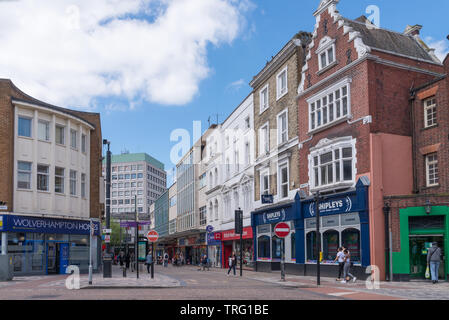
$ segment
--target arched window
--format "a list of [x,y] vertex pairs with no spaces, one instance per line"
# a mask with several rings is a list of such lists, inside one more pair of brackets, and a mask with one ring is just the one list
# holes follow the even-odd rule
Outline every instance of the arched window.
[[335,230],[327,230],[327,231],[323,233],[323,260],[334,260],[339,246],[339,232]]
[[270,237],[268,236],[260,236],[258,239],[258,250],[257,252],[258,258],[270,258]]
[[215,212],[215,218],[217,221],[219,217],[218,210],[218,200],[215,200],[214,210]]
[[277,236],[273,236],[272,239],[272,258],[275,259],[281,259],[281,255],[282,251],[281,251],[283,247],[283,243],[284,239],[278,238]]
[[215,186],[219,185],[218,184],[219,178],[218,174],[218,170],[219,169],[215,168]]
[[209,188],[212,188],[213,186],[213,176],[212,172],[210,172],[209,177]]
[[360,231],[356,229],[351,228],[349,229],[345,229],[342,233],[342,245],[347,249],[348,249],[351,257],[351,261],[354,262],[359,262],[361,261],[360,256]]
[[316,231],[312,231],[308,233],[307,232],[306,238],[307,258],[307,260],[311,260],[311,261],[315,260],[316,261],[317,260],[316,239]]

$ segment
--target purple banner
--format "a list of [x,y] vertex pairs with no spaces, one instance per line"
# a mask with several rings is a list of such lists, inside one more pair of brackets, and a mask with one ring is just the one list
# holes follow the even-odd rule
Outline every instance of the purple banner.
[[[120,227],[124,228],[127,227],[134,227],[136,226],[136,222],[134,221],[123,221],[121,222],[120,223]],[[145,225],[149,225],[150,223],[150,221],[139,221],[138,223],[140,226]]]

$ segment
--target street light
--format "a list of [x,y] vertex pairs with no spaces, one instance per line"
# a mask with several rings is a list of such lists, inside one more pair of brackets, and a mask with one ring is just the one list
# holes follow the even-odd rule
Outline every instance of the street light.
[[[105,199],[106,205],[106,229],[110,229],[110,200],[111,178],[111,160],[110,141],[103,139],[103,145],[107,145],[106,166],[106,195]],[[112,278],[112,259],[110,251],[110,243],[106,242],[105,254],[103,256],[103,278]]]

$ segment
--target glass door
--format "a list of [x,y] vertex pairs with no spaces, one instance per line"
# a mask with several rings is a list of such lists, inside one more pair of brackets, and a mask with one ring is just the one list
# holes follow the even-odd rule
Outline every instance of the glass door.
[[58,270],[57,265],[59,264],[57,261],[57,244],[54,242],[51,242],[47,243],[47,274],[57,274]]
[[432,245],[433,242],[437,242],[442,251],[442,261],[439,268],[439,278],[444,280],[445,276],[444,273],[445,267],[444,262],[444,237],[441,235],[429,235],[427,236],[424,235],[420,236],[410,236],[410,274],[411,278],[416,279],[425,279],[425,273],[427,266],[427,256],[428,250]]

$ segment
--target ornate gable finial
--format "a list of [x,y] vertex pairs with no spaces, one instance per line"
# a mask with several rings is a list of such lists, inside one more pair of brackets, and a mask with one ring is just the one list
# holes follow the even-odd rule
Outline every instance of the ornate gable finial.
[[338,4],[339,0],[321,0],[321,1],[318,8],[314,14],[315,16],[318,15],[326,9],[331,5],[335,5]]

